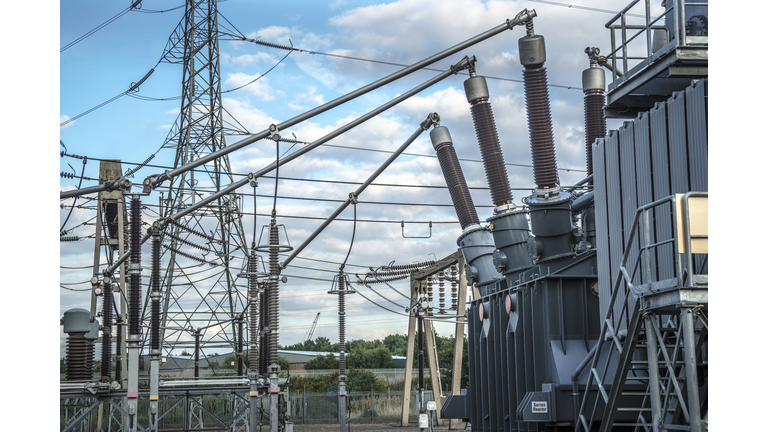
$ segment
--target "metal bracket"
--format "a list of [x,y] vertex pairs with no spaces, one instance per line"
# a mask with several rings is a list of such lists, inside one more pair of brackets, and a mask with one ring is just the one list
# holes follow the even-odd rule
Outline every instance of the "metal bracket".
[[406,236],[404,232],[404,221],[401,221],[401,227],[402,237],[405,238],[431,238],[432,234],[432,223],[430,220],[429,225],[429,229],[430,233],[429,236]]
[[271,124],[269,127],[269,138],[277,142],[281,139],[278,128],[275,124]]

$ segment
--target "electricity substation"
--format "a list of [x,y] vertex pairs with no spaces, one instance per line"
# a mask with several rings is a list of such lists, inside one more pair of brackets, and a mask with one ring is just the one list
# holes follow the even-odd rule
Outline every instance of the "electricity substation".
[[[547,48],[559,42],[537,33],[537,23],[548,17],[526,8],[484,32],[288,120],[255,133],[223,119],[219,42],[233,39],[291,51],[297,48],[247,38],[219,15],[216,0],[186,1],[184,17],[168,41],[160,62],[182,65],[180,114],[161,147],[176,150],[174,167],[132,182],[134,172],[153,170],[148,161],[127,171],[118,160],[100,161],[99,184],[60,192],[61,202],[88,195],[97,199],[90,302],[64,312],[60,322],[66,335],[66,375],[60,384],[62,431],[293,431],[290,380],[277,364],[281,314],[280,288],[289,282],[283,271],[346,209],[356,210],[361,195],[417,139],[428,134],[461,228],[454,250],[436,251],[435,260],[380,267],[355,280],[343,261],[327,294],[338,300],[338,391],[334,398],[340,432],[349,428],[346,358],[347,300],[363,286],[409,280],[406,378],[418,369],[418,388],[404,380],[401,426],[409,426],[414,389],[420,430],[444,424],[473,431],[706,431],[708,427],[708,89],[708,1],[666,0],[663,15],[651,16],[650,0],[634,0],[596,31],[610,34],[610,47],[588,47],[581,53],[586,177],[573,185],[560,185],[547,76]],[[243,227],[244,189],[255,189],[263,176],[280,177],[280,168],[440,82],[456,75],[465,75],[466,115],[472,120],[493,205],[489,212],[474,205],[448,125],[437,112],[424,112],[407,139],[299,244],[289,241],[290,222],[281,220],[273,204],[268,223],[251,237]],[[493,37],[515,44],[521,66],[533,172],[532,191],[515,202],[497,126],[507,120],[495,117],[481,57],[455,55]],[[442,60],[450,60],[452,67],[293,152],[281,156],[280,143],[295,143],[283,131]],[[432,326],[437,318],[456,324],[452,388],[442,393]],[[239,178],[233,175],[229,156],[262,140],[278,147],[273,163]],[[202,377],[200,354],[217,348],[235,352],[234,376]],[[194,359],[191,375],[167,380],[159,372],[172,349],[186,349]],[[196,288],[189,263],[218,272],[204,288]],[[463,337],[467,338],[469,385],[461,389]],[[209,411],[205,402],[214,395],[226,405],[226,417]],[[158,215],[147,222],[143,204],[159,202]],[[626,24],[629,12],[645,11],[642,25]],[[434,395],[425,397],[425,356]],[[101,372],[93,373],[96,345],[100,346]],[[607,130],[606,119],[625,120],[617,130]],[[183,411],[182,423],[168,423],[169,413]],[[209,194],[194,187],[199,181],[214,185]],[[398,260],[382,249],[381,262]],[[236,143],[225,143],[224,136],[242,135]],[[150,258],[140,255],[145,242],[151,249]],[[321,313],[313,314],[310,339]]]

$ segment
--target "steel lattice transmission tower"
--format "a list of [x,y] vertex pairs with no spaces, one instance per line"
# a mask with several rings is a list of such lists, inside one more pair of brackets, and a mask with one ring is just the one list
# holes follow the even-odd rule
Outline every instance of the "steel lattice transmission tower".
[[[162,281],[163,303],[161,317],[163,349],[167,354],[173,348],[193,348],[193,331],[202,328],[200,357],[218,351],[237,348],[237,317],[247,306],[247,282],[241,278],[239,291],[235,284],[239,268],[245,268],[244,258],[249,254],[242,223],[242,200],[232,195],[223,197],[168,225],[163,235],[163,260],[168,263]],[[235,28],[219,28],[219,19],[230,25],[218,12],[216,0],[187,0],[184,18],[175,29],[166,46],[162,61],[183,66],[182,92],[180,113],[162,147],[176,150],[174,169],[225,147],[225,135],[242,135],[248,132],[227,113],[222,104],[219,52],[219,34],[240,34]],[[174,214],[233,182],[229,159],[225,156],[172,179],[166,197],[161,198],[163,218]]]

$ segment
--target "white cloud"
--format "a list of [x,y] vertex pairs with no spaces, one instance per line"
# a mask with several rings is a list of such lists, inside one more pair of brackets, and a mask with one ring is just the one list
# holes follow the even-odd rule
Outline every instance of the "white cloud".
[[[298,110],[307,110],[314,107],[321,105],[325,102],[323,95],[317,93],[317,88],[314,86],[310,86],[308,92],[304,93],[298,94],[294,100],[287,105],[291,108]],[[302,105],[306,103],[309,105]]]
[[[60,128],[61,130],[65,130],[74,125],[75,121],[72,121],[68,123]],[[70,119],[70,117],[66,115],[60,115],[60,123],[66,122],[66,121]]]
[[240,88],[240,90],[253,95],[264,101],[270,101],[274,99],[275,95],[275,91],[268,85],[268,78],[264,77],[259,74],[251,75],[240,73],[229,74],[224,83],[230,88]]

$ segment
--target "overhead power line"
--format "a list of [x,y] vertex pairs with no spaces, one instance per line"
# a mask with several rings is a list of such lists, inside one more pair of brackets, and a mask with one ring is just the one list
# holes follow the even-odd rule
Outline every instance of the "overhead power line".
[[141,0],[137,0],[127,8],[123,10],[114,16],[98,26],[66,45],[60,49],[60,53],[64,52],[64,51],[85,39],[94,34],[100,30],[121,17],[133,9],[140,7]]
[[[544,0],[529,0],[529,1],[538,3],[547,4],[566,7],[569,8],[578,9],[596,12],[607,13],[614,15],[616,15],[620,12],[603,9],[570,4],[556,2],[552,1]],[[626,13],[626,16],[630,16],[634,17],[645,18],[645,15]]]
[[[292,46],[283,45],[257,39],[251,39],[240,35],[226,34],[236,40],[241,41],[245,41],[273,48],[300,52],[315,55],[319,55],[373,63],[402,67],[410,66],[406,64],[363,58],[338,54],[328,53],[298,48]],[[523,83],[523,80],[483,75],[487,79],[499,80],[512,82]],[[567,89],[572,90],[582,90],[580,87],[554,84],[547,84],[547,86]],[[443,72],[443,69],[424,67],[423,70]],[[461,72],[458,74],[468,75],[468,72]]]

